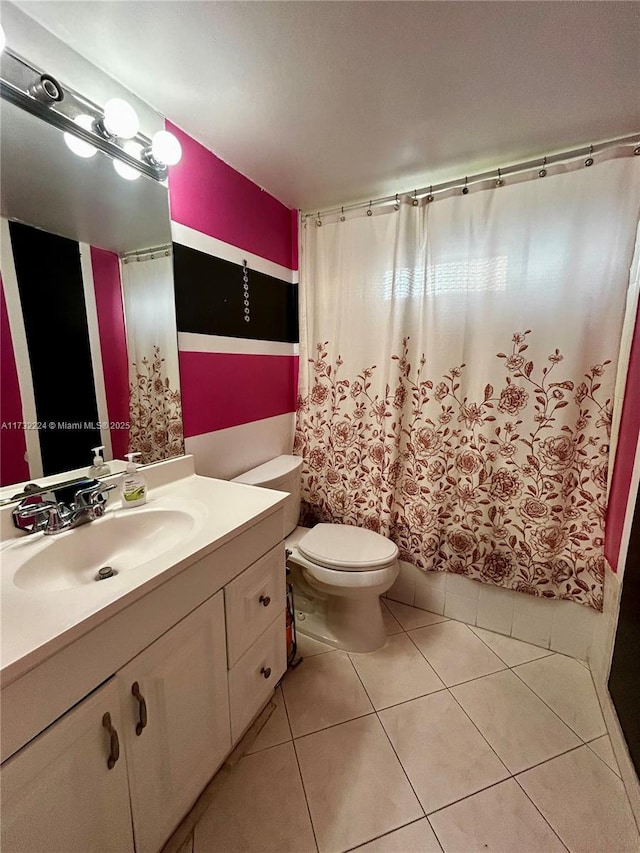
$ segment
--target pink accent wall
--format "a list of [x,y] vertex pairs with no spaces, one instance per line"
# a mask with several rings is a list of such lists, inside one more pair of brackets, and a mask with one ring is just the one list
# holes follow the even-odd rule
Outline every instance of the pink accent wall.
[[[0,288],[0,383],[2,390],[0,409],[0,420],[4,423],[23,421],[23,412],[14,350],[11,335],[3,285]],[[26,445],[24,430],[20,428],[7,428],[0,431],[0,485],[7,485],[24,481],[29,479],[28,463],[25,461]],[[0,286],[2,281],[0,276]]]
[[297,388],[293,381],[298,357],[291,356],[190,352],[179,352],[185,438],[295,411]]
[[166,122],[167,129],[178,137],[184,154],[179,164],[169,169],[170,211],[172,220],[291,269],[297,269],[297,235],[293,234],[292,220],[295,213],[171,123]]
[[[91,247],[91,261],[93,273],[99,334],[105,383],[107,408],[110,423],[129,422],[129,388],[127,344],[119,261],[116,254],[102,249]],[[128,450],[129,436],[129,429],[111,429],[113,459],[123,459]]]
[[640,308],[639,308],[634,331],[627,377],[624,401],[606,522],[605,539],[605,555],[613,570],[617,572],[619,562],[621,542],[631,483],[635,456],[640,432]]

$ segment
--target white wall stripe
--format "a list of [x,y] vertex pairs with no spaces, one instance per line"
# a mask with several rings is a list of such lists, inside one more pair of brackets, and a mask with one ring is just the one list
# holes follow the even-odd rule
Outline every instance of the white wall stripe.
[[212,256],[217,257],[241,265],[246,258],[249,268],[284,281],[292,283],[298,283],[298,271],[293,271],[283,266],[213,237],[209,236],[182,224],[171,221],[172,241]]
[[[107,424],[107,428],[100,430],[101,435],[100,442],[104,447],[103,458],[107,461],[111,461],[113,457],[110,429],[108,429],[109,417],[107,404],[103,365],[99,332],[94,280],[90,254],[91,248],[88,244],[79,243],[80,257],[87,322],[96,400],[99,423]],[[88,458],[92,458],[90,452],[90,448],[87,449]]]
[[291,454],[295,424],[295,413],[286,413],[280,415],[196,436],[185,438],[186,453],[194,456],[196,473],[203,476],[225,479],[230,479],[281,454]]
[[[3,217],[0,223],[0,258],[10,331],[13,345],[23,413],[24,423],[34,423],[38,421],[36,409],[34,389],[25,329],[11,242],[8,220]],[[24,429],[30,480],[43,476],[43,466],[38,429]]]
[[299,355],[299,344],[295,343],[269,341],[181,332],[178,335],[178,351],[189,352],[238,354],[280,355]]

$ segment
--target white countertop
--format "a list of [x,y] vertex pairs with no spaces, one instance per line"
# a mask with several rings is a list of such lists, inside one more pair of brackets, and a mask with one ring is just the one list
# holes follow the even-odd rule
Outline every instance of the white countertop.
[[[122,509],[118,492],[113,492],[104,517],[77,529],[46,537],[41,533],[27,535],[20,533],[3,543],[0,550],[1,629],[0,678],[4,686],[39,664],[64,647],[171,578],[188,566],[236,537],[249,527],[277,510],[288,496],[284,493],[190,474],[166,483],[168,463],[161,463],[164,467],[155,487],[150,469],[145,469],[150,485],[145,507]],[[172,547],[146,562],[105,581],[88,583],[61,590],[21,589],[13,582],[15,568],[21,557],[29,557],[61,537],[71,537],[117,515],[130,516],[147,508],[182,510],[186,507],[197,520],[192,529]],[[183,460],[178,476],[186,470]]]

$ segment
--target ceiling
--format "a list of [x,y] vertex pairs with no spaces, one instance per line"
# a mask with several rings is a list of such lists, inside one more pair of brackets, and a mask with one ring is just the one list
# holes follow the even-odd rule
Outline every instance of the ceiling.
[[375,2],[278,2],[235,2],[59,0],[17,0],[16,5],[243,173],[289,206],[309,210],[389,194],[640,130],[640,3],[634,2]]

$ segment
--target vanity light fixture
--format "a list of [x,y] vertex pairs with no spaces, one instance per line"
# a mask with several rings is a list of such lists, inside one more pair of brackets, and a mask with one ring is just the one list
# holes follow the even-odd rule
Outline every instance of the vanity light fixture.
[[[64,132],[64,140],[66,144],[73,153],[83,158],[89,158],[94,156],[97,152],[97,148],[89,143],[85,142],[69,132]],[[92,130],[94,120],[89,114],[80,114],[74,118],[74,123],[88,131]]]
[[[115,171],[126,180],[133,180],[143,174],[161,183],[167,178],[167,167],[180,161],[182,154],[180,142],[174,135],[162,129],[151,138],[139,132],[139,119],[133,107],[122,98],[110,98],[102,108],[67,85],[62,86],[57,80],[7,48],[1,56],[0,83],[0,97],[61,130],[66,144],[73,153],[84,158],[90,158],[99,150],[113,158]],[[0,46],[3,35],[0,31]]]
[[[142,175],[140,171],[126,164],[119,160],[114,159],[113,164],[115,170],[123,179],[131,181],[138,179]],[[141,144],[131,141],[127,141],[124,146],[124,151],[140,161],[143,149]]]
[[115,139],[119,138],[129,140],[135,137],[139,129],[139,119],[134,109],[126,100],[119,98],[112,98],[106,102],[103,117],[96,122],[96,128],[109,139]]

